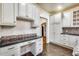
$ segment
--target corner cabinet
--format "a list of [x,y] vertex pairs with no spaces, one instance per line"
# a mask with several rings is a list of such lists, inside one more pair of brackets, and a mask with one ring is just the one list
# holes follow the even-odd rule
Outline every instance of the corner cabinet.
[[16,22],[16,17],[15,8],[15,4],[13,3],[0,3],[0,26],[15,26]]
[[71,9],[63,12],[64,15],[62,25],[64,27],[79,27],[79,7],[73,9]]

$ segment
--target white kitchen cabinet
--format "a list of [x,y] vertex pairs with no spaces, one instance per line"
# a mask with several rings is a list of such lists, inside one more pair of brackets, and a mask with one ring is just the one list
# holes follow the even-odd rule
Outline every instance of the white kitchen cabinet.
[[[19,55],[23,55],[31,51],[31,49],[33,49],[34,48],[35,50],[33,43],[34,44],[35,44],[35,40],[30,40],[32,41],[29,41],[21,43],[18,44],[20,50],[19,53],[20,51]],[[34,52],[35,52],[35,51],[34,50]]]
[[39,10],[37,6],[33,5],[32,8],[32,12],[33,14],[32,15],[34,20],[34,24],[32,25],[36,26],[39,26],[40,25],[39,21],[40,23],[40,17]]
[[49,20],[50,23],[49,24],[55,23],[54,22],[55,19],[54,14],[53,16],[49,16],[50,22]]
[[54,40],[54,36],[55,38],[54,33],[54,23],[55,17],[54,16],[50,16],[49,27],[49,38],[50,42],[53,42]]
[[19,3],[18,6],[19,17],[20,16],[21,16],[25,17],[23,16],[27,17],[28,8],[27,10],[28,6],[28,4],[23,4]]
[[41,38],[37,40],[36,41],[36,55],[37,55],[43,51],[43,45],[42,38]]
[[62,14],[60,13],[58,13],[54,15],[55,18],[54,23],[60,23],[62,19]]
[[[52,33],[54,35],[53,38],[52,38],[53,40],[50,41],[53,41],[57,43],[59,43],[60,42],[60,38],[62,38],[60,37],[62,32],[61,25],[60,23],[53,24],[53,33]],[[53,38],[54,38],[54,39]]]
[[62,26],[65,27],[70,27],[74,24],[72,23],[73,19],[71,18],[73,18],[72,14],[73,15],[72,11],[66,11],[62,13],[64,14],[63,18],[63,20],[62,24],[63,22]]
[[42,38],[37,38],[39,39],[29,41],[16,44],[8,46],[2,47],[0,47],[0,56],[20,56],[26,53],[31,51],[33,55],[37,55],[43,51],[43,47],[42,44],[43,46],[42,42]]
[[17,56],[18,54],[18,49],[17,45],[13,45],[9,46],[0,48],[0,56]]
[[33,10],[33,5],[30,3],[19,3],[19,7],[18,5],[19,9],[19,16],[26,17],[33,18],[33,14],[32,16],[33,13],[33,11],[32,8]]
[[16,9],[15,8],[15,4],[13,3],[0,3],[0,10],[1,14],[0,12],[0,17],[1,21],[0,19],[0,25],[6,25],[11,26],[15,26],[16,22],[16,17],[15,19],[16,15],[16,12],[15,14]]
[[70,48],[69,43],[69,36],[67,35],[63,35],[62,40],[62,44],[66,46],[69,46]]
[[43,51],[43,47],[42,44],[43,46],[42,42],[42,38],[39,38],[38,40],[37,38],[35,44],[32,44],[32,46],[31,51],[33,55],[37,55]]
[[[50,37],[50,41],[54,43],[59,43],[60,41],[61,36],[60,38],[62,31],[62,25],[61,27],[62,23],[61,25],[62,17],[61,13],[59,13],[54,15],[53,15],[49,18],[52,20],[48,22],[50,22],[49,26],[50,24],[50,32],[51,36]],[[52,35],[53,35],[53,36],[52,37]]]
[[79,7],[75,8],[73,10],[73,26],[75,27],[79,27]]
[[32,18],[34,21],[35,22],[31,25],[33,26],[36,27],[34,26],[39,26],[40,15],[39,12],[38,7],[31,3],[21,4],[20,2],[19,7],[19,16]]
[[76,43],[76,41],[79,37],[78,36],[70,35],[69,36],[69,42],[68,40],[69,46],[70,46],[74,48],[74,47]]
[[63,22],[62,21],[63,25],[61,26],[66,27],[79,27],[79,16],[78,18],[79,11],[79,7],[76,8],[72,9],[71,9],[64,12],[63,11],[64,15]]
[[73,48],[74,48],[74,47],[76,43],[77,36],[70,35],[64,34],[63,34],[60,41],[60,44]]

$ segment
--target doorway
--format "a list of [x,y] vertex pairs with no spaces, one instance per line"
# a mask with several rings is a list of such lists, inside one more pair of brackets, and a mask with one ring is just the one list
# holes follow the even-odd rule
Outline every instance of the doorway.
[[43,52],[46,52],[47,50],[46,45],[47,47],[46,43],[47,45],[47,35],[46,37],[47,33],[47,19],[42,17],[40,18],[41,20],[41,26],[42,32],[41,30],[42,34],[43,44]]

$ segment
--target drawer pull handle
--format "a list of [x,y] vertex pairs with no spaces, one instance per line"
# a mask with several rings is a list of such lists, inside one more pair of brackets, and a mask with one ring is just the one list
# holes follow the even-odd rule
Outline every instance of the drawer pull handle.
[[15,48],[13,47],[9,48],[7,49],[9,50]]
[[14,54],[10,56],[16,56]]

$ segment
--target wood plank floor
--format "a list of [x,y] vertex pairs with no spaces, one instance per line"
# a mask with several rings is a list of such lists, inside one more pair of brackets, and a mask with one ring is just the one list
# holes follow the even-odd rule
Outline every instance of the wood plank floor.
[[45,51],[43,52],[43,56],[72,56],[72,50],[65,48],[62,47],[54,44],[49,43],[51,44],[47,44],[47,51]]

